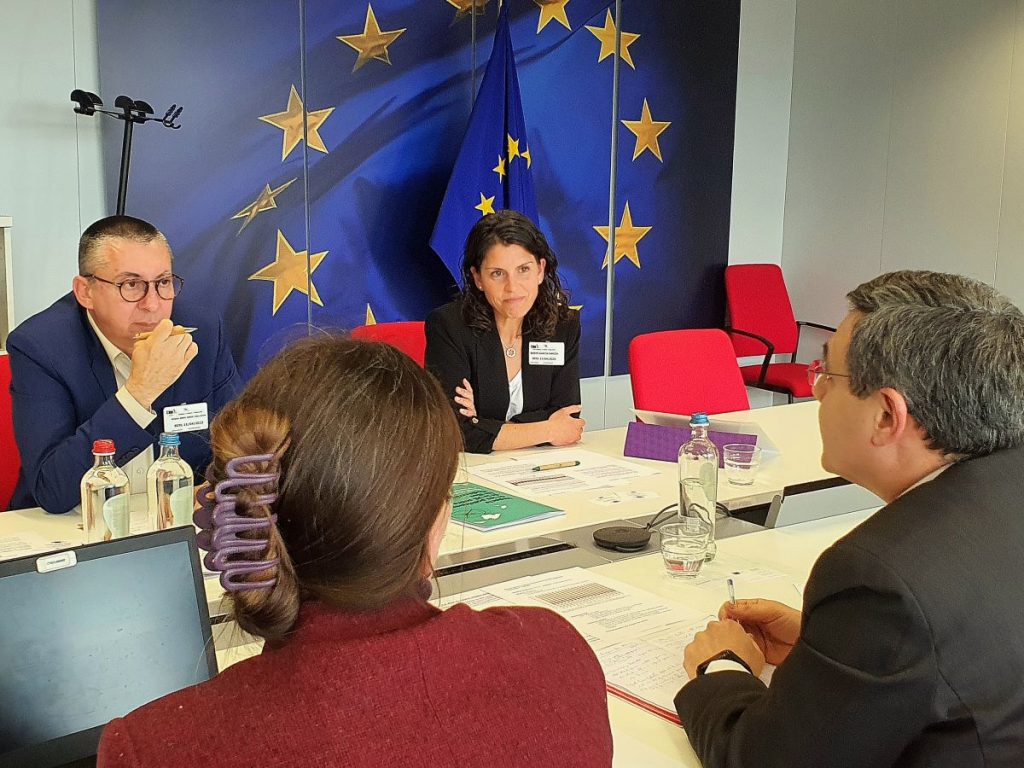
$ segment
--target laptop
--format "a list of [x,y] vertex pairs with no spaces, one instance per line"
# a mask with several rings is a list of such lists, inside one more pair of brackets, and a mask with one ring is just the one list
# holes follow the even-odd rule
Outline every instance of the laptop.
[[32,766],[39,768],[94,765],[99,738],[106,723],[162,696],[215,677],[217,666],[194,529],[186,526],[71,549],[0,562],[0,766]]

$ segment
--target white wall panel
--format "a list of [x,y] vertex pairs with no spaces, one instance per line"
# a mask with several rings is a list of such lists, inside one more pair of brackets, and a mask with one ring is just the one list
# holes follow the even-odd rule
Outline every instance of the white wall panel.
[[798,318],[836,325],[846,311],[845,292],[880,271],[882,233],[897,11],[892,0],[802,0],[798,5],[784,247],[782,264]]
[[731,211],[729,263],[780,262],[782,251],[793,58],[793,41],[796,0],[745,0],[741,5],[740,38],[737,78],[737,102]]
[[899,21],[883,239],[882,265],[884,269],[923,268],[959,272],[992,282],[994,278],[1016,4],[1015,0],[903,0],[899,6]]
[[1009,114],[1005,158],[996,268],[996,286],[1010,297],[1020,306],[1024,307],[1024,3],[1018,2],[1015,30],[1015,40],[1009,100]]

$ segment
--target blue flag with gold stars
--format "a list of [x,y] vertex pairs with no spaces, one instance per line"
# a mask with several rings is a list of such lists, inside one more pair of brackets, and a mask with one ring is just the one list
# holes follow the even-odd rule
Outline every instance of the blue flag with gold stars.
[[461,285],[461,265],[464,242],[471,228],[484,215],[503,209],[515,209],[538,223],[536,201],[531,170],[532,159],[527,142],[527,135],[508,17],[508,2],[499,13],[493,48],[435,225],[429,244]]

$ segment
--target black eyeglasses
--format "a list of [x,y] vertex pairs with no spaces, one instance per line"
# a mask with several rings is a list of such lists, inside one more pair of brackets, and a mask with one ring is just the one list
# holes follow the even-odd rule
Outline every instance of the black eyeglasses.
[[104,279],[94,274],[86,274],[82,277],[96,280],[117,287],[123,300],[133,303],[143,300],[148,294],[150,285],[153,285],[159,298],[166,300],[173,300],[182,290],[184,283],[183,278],[174,274],[154,280],[148,281],[137,278],[130,278],[117,282]]
[[813,388],[823,376],[828,379],[834,377],[850,378],[850,374],[842,374],[829,371],[824,368],[824,363],[821,359],[812,361],[807,370],[808,377],[808,381]]

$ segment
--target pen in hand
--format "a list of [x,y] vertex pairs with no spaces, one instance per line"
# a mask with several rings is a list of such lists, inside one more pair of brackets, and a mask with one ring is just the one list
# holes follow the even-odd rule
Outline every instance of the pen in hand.
[[[194,332],[199,329],[192,327],[175,326],[169,334],[171,336],[178,336]],[[143,332],[135,335],[133,338],[137,341],[148,339],[152,334],[152,332]]]
[[736,606],[735,590],[734,583],[732,578],[728,578],[727,583],[729,602],[731,606]]
[[573,461],[566,461],[534,466],[531,471],[542,471],[565,468],[578,466],[581,462],[577,460]]

